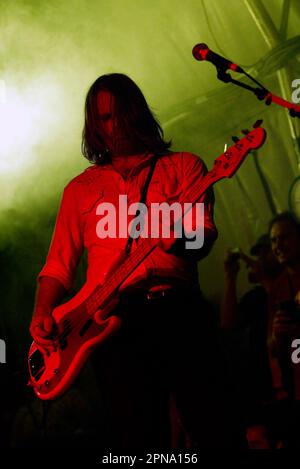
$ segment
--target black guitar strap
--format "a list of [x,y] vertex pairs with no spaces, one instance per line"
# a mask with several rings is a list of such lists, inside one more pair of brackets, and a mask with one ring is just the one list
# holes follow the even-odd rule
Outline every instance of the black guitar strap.
[[[146,202],[146,198],[148,189],[158,158],[162,153],[156,153],[152,158],[150,165],[149,171],[142,191],[141,198],[139,202],[140,204],[144,204]],[[133,224],[133,228],[132,228],[127,241],[125,249],[126,254],[130,253],[133,240],[134,239],[138,240],[137,239],[139,238],[134,238],[136,231],[137,226]],[[134,219],[136,217],[140,214],[140,210],[138,208],[136,212]]]

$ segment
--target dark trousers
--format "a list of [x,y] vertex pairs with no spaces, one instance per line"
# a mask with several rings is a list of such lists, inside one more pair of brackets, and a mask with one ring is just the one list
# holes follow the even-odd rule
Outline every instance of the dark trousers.
[[98,348],[92,358],[104,402],[106,441],[102,444],[107,447],[148,449],[171,448],[170,407],[170,395],[175,404],[182,425],[193,447],[205,448],[226,447],[222,431],[224,423],[222,400],[222,391],[218,382],[218,368],[219,354],[212,312],[199,291],[182,291],[178,290],[164,297],[148,300],[142,295],[123,297],[117,311],[123,320],[121,330],[106,343]]

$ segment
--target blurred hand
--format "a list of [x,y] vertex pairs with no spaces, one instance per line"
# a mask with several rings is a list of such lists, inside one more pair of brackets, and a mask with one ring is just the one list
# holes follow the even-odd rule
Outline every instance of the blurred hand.
[[255,259],[241,252],[240,255],[241,260],[245,263],[248,274],[248,281],[252,284],[262,283],[260,282],[264,279],[264,274],[261,261],[259,259]]
[[224,260],[224,268],[226,276],[232,278],[236,278],[237,275],[240,269],[240,266],[239,257],[229,249],[226,252]]
[[244,252],[240,251],[240,259],[244,261],[246,265],[247,268],[254,268],[258,265],[258,261],[255,259],[245,254]]
[[30,327],[30,333],[33,339],[39,348],[46,352],[49,350],[55,350],[55,342],[53,337],[52,337],[55,331],[55,324],[54,320],[52,316],[48,314],[38,314],[33,316],[32,321]]

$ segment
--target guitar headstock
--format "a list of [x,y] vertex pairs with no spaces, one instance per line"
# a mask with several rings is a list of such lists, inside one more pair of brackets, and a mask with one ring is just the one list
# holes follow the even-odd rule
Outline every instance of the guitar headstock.
[[250,132],[242,131],[245,135],[242,139],[238,139],[234,138],[235,144],[233,145],[226,151],[215,160],[213,170],[217,171],[218,179],[220,179],[225,177],[229,178],[233,176],[242,163],[245,158],[252,150],[260,148],[263,144],[266,138],[266,132],[264,128],[260,127],[261,121],[259,121],[253,125],[254,129]]

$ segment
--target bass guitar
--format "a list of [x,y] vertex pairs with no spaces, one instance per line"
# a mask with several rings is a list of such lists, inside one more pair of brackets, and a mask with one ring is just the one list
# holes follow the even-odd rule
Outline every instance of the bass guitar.
[[[42,400],[55,399],[64,393],[71,385],[94,348],[100,345],[119,329],[122,320],[113,313],[118,296],[119,287],[146,257],[155,249],[159,242],[157,238],[145,238],[139,240],[137,247],[111,274],[105,283],[97,286],[93,292],[81,304],[74,306],[71,300],[55,308],[52,313],[56,325],[55,350],[46,352],[33,342],[29,351],[28,362],[30,379],[28,384],[33,387],[35,394]],[[262,146],[266,137],[266,132],[260,125],[262,121],[258,121],[251,132],[247,133],[242,139],[237,139],[236,143],[215,160],[213,168],[207,173],[198,186],[192,189],[192,200],[195,204],[207,189],[218,181],[226,177],[232,177],[251,150],[256,149]]]

